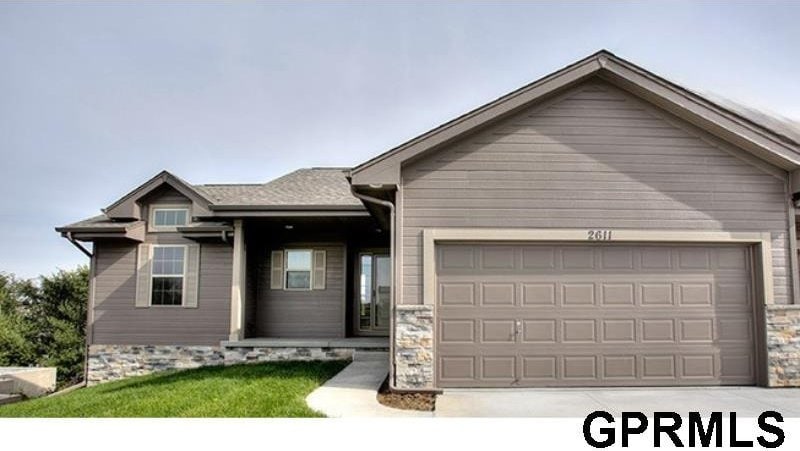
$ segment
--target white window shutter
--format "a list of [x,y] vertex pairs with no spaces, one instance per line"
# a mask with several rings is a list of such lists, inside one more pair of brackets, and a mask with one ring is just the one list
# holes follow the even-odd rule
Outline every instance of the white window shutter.
[[186,265],[186,269],[184,281],[183,306],[186,308],[197,308],[198,302],[200,259],[200,244],[192,244],[187,246]]
[[151,245],[147,244],[141,244],[138,246],[137,259],[136,291],[135,306],[138,308],[145,308],[150,306],[151,288]]
[[283,289],[284,285],[284,252],[281,250],[271,251],[271,264],[270,287],[272,289]]
[[325,290],[326,286],[326,250],[313,250],[313,275],[312,277],[314,290]]

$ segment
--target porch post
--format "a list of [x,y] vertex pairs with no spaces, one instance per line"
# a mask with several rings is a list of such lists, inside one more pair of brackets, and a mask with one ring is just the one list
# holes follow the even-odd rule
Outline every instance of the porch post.
[[246,263],[245,254],[244,237],[243,220],[237,218],[234,222],[234,228],[231,295],[230,326],[230,330],[229,341],[238,341],[244,339],[244,300],[245,280],[246,272],[245,267]]

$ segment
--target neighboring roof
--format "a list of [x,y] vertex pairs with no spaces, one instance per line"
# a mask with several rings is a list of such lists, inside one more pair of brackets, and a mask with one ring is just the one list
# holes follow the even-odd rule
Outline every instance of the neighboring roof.
[[353,168],[349,174],[354,185],[370,185],[395,184],[399,182],[401,164],[448,143],[522,109],[538,101],[595,76],[600,77],[633,93],[729,141],[771,163],[788,170],[800,168],[800,142],[796,125],[754,112],[750,109],[735,109],[721,105],[705,97],[684,88],[625,60],[605,50],[600,51],[426,132]]
[[276,209],[306,208],[318,207],[322,209],[333,208],[351,208],[363,209],[362,202],[350,193],[350,186],[346,177],[347,168],[306,168],[300,169],[263,184],[220,184],[194,185],[196,189],[212,200],[212,209],[222,209],[226,207],[255,206]]

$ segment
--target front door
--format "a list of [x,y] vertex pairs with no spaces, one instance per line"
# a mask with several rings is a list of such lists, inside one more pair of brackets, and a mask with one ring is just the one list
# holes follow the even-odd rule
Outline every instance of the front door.
[[357,329],[358,335],[388,335],[391,286],[391,264],[389,256],[385,254],[369,253],[360,253],[358,263],[357,295],[356,299]]

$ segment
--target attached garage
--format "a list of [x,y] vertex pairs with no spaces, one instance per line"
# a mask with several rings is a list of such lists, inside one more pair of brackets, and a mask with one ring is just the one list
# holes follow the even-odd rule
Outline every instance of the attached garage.
[[457,387],[535,387],[739,385],[799,386],[796,347],[799,290],[797,241],[800,199],[800,142],[776,122],[744,109],[731,109],[701,97],[607,52],[599,52],[467,113],[354,168],[350,173],[353,190],[380,199],[394,199],[393,249],[395,272],[391,380],[398,389],[435,390]]
[[674,386],[679,385],[748,385],[756,383],[756,325],[754,309],[753,247],[741,244],[527,244],[457,242],[436,244],[436,386],[442,387]]

